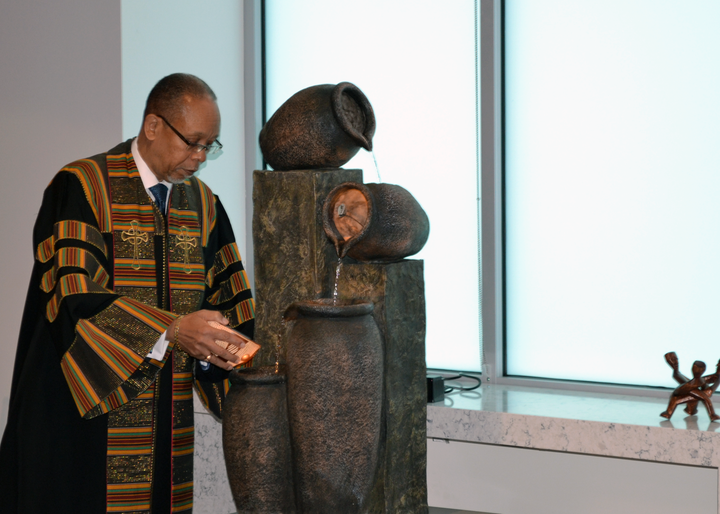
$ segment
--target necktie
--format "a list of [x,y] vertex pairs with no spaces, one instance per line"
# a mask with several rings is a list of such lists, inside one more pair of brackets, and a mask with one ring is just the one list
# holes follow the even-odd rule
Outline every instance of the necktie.
[[149,188],[155,198],[155,202],[163,215],[167,214],[166,213],[166,201],[168,189],[164,184],[159,183]]

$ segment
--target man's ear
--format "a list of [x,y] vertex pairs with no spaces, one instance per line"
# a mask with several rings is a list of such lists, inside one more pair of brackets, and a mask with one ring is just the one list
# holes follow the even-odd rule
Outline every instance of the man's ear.
[[160,122],[160,118],[153,114],[148,114],[145,118],[143,124],[143,131],[147,139],[151,141],[156,139],[158,133]]

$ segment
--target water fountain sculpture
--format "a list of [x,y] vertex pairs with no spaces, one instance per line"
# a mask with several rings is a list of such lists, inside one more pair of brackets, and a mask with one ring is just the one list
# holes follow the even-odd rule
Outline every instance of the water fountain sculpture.
[[[253,238],[255,258],[256,340],[264,348],[255,356],[255,368],[233,372],[223,423],[223,436],[228,473],[238,513],[427,513],[426,462],[425,307],[422,261],[405,259],[423,247],[430,229],[426,214],[406,190],[387,184],[362,184],[362,170],[339,169],[361,147],[370,150],[375,126],[374,111],[363,94],[351,83],[310,87],[291,97],[261,131],[260,144],[267,161],[277,168],[254,172]],[[332,138],[312,133],[313,127],[330,126],[328,112],[335,120]],[[315,158],[297,154],[297,145],[307,145],[309,131]]]

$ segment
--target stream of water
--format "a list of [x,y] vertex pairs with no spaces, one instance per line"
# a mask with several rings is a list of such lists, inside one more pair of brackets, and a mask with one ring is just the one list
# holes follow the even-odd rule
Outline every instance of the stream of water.
[[333,305],[337,305],[338,289],[339,278],[342,265],[342,259],[340,258],[339,257],[336,269],[334,288],[333,297]]
[[374,151],[375,150],[371,151],[371,152],[375,166],[376,171],[378,179],[378,183],[381,183],[382,181],[380,175],[379,169],[376,157]]

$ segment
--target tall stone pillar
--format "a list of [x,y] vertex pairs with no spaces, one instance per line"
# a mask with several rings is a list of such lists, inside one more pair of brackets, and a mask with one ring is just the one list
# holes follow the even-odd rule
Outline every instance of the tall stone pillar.
[[384,393],[383,412],[384,444],[381,450],[380,463],[368,513],[427,513],[426,465],[426,410],[427,402],[425,344],[426,319],[423,270],[423,260],[405,260],[388,264],[343,264],[337,293],[340,299],[366,299],[375,302],[375,317],[384,338]]
[[[362,182],[362,170],[335,168],[329,169],[286,171],[255,171],[253,195],[253,228],[256,314],[255,323],[255,340],[263,347],[254,360],[255,366],[275,364],[275,345],[282,326],[282,316],[287,306],[296,301],[330,297],[333,285],[334,273],[338,258],[334,248],[325,235],[322,222],[322,206],[325,198],[333,188],[345,182]],[[284,340],[280,340],[280,353],[284,355]]]
[[[383,336],[384,368],[382,423],[379,463],[367,512],[393,514],[399,513],[420,514],[427,512],[426,461],[426,419],[425,310],[423,261],[407,260],[386,264],[366,264],[345,258],[338,283],[338,299],[370,299],[375,305],[374,316]],[[333,169],[298,171],[254,171],[254,198],[253,231],[255,259],[256,339],[264,348],[254,361],[256,367],[275,364],[274,347],[282,326],[282,316],[288,306],[295,301],[332,297],[338,255],[323,230],[322,209],[325,199],[333,188],[345,182],[362,182],[362,170]]]

